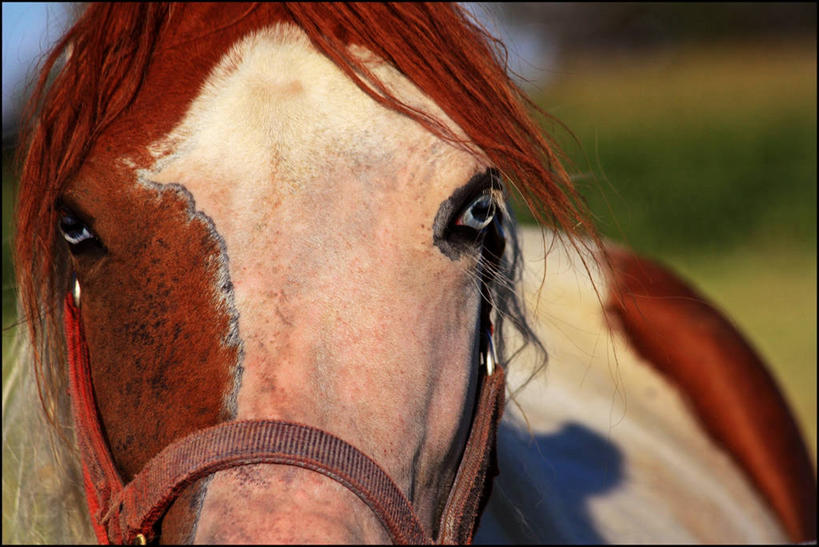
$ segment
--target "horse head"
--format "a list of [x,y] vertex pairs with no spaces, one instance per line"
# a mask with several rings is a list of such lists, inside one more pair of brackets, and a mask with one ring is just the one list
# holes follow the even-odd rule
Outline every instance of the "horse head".
[[[456,5],[190,5],[90,5],[58,46],[43,70],[34,103],[37,110],[21,185],[17,248],[20,292],[31,322],[45,399],[69,388],[91,517],[100,540],[356,542],[398,540],[469,541],[491,480],[493,438],[503,399],[503,319],[527,333],[512,287],[516,261],[513,223],[506,202],[511,183],[569,234],[583,218],[570,185],[524,108],[525,101],[497,60],[490,40]],[[211,454],[194,467],[182,456]]]

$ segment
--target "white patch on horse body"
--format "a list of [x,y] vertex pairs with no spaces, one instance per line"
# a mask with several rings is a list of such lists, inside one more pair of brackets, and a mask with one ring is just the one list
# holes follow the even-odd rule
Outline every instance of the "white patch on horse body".
[[[522,229],[521,238],[525,263],[524,285],[529,308],[539,307],[533,325],[550,353],[549,367],[516,395],[536,440],[531,442],[516,404],[508,404],[500,435],[500,474],[478,541],[598,543],[730,543],[783,542],[787,540],[771,509],[731,458],[702,429],[675,388],[632,350],[629,344],[618,332],[613,335],[606,326],[600,303],[577,255],[558,242],[543,263],[540,232]],[[508,382],[512,391],[530,376],[532,360],[523,355],[509,367]],[[594,269],[595,284],[602,298],[609,294],[605,278]],[[518,531],[519,536],[497,537],[498,529]],[[547,278],[540,289],[544,266]]]

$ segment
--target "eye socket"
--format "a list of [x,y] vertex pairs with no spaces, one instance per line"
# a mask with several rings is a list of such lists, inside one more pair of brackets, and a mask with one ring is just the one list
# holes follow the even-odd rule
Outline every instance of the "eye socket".
[[65,213],[60,217],[59,226],[65,239],[70,245],[78,245],[84,241],[92,239],[95,237],[84,223],[69,213]]
[[444,255],[453,260],[457,260],[463,254],[474,255],[494,240],[493,236],[496,232],[502,234],[502,224],[506,216],[505,195],[499,172],[493,168],[489,168],[484,171],[473,175],[465,185],[457,189],[440,205],[432,227],[433,243]]
[[480,231],[487,227],[494,219],[496,212],[496,205],[491,193],[485,192],[474,199],[466,206],[461,214],[455,221],[455,225],[467,227],[475,230]]
[[78,253],[90,247],[102,247],[100,242],[97,237],[84,221],[80,220],[77,215],[65,209],[61,209],[58,226],[72,253]]

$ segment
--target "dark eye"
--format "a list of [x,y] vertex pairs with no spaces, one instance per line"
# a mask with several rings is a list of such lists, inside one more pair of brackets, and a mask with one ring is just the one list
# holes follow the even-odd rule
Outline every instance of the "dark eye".
[[500,224],[506,217],[504,192],[499,173],[495,168],[489,168],[483,172],[473,175],[465,185],[454,190],[451,196],[441,203],[433,224],[433,244],[438,247],[443,254],[453,260],[458,259],[462,253],[474,254],[484,247],[486,237],[493,233],[492,227],[496,226],[501,229]]
[[85,222],[80,219],[77,215],[69,211],[61,210],[59,220],[59,228],[64,238],[69,245],[73,254],[81,251],[90,247],[101,247],[99,240]]
[[493,221],[496,210],[495,202],[491,193],[487,192],[477,197],[470,202],[455,221],[455,226],[464,226],[479,231],[483,230],[486,227]]

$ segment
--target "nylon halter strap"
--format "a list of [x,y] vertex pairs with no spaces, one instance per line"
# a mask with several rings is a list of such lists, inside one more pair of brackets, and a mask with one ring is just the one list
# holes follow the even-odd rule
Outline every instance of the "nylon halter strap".
[[[353,446],[326,432],[309,426],[282,421],[258,420],[227,422],[195,432],[172,443],[151,459],[129,484],[124,484],[117,470],[102,429],[93,388],[87,347],[79,309],[70,293],[65,298],[64,312],[69,360],[69,386],[77,441],[81,455],[86,496],[93,527],[100,543],[142,543],[157,539],[157,525],[175,499],[187,486],[210,474],[233,467],[262,463],[292,465],[315,471],[340,482],[370,507],[395,543],[430,544],[434,540],[422,527],[411,503],[381,467]],[[495,438],[504,403],[504,374],[501,366],[490,375],[481,367],[479,393],[469,437],[438,527],[437,543],[470,543],[491,488],[492,476],[497,474]]]

